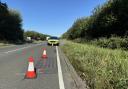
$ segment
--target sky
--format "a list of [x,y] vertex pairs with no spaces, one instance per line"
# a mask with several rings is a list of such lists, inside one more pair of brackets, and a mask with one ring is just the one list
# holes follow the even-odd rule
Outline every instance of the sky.
[[44,34],[48,34],[54,36],[60,36],[70,28],[76,19],[83,17],[90,16],[92,14],[92,10],[99,5],[101,5],[107,1],[108,0],[1,0],[2,2],[6,2],[9,8],[17,10],[19,13],[20,11],[21,16],[23,20],[22,25],[23,23],[23,28],[25,31],[30,30],[36,31]]

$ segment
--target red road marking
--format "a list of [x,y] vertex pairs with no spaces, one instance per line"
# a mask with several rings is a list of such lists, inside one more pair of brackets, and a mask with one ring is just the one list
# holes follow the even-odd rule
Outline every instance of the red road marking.
[[22,55],[25,55],[26,53],[26,51],[24,49],[22,52]]
[[16,58],[18,58],[19,57],[17,53]]
[[31,50],[31,53],[34,54],[34,50]]
[[44,69],[42,68],[40,69],[38,69],[38,73],[44,73]]
[[48,66],[46,64],[46,60],[43,60],[43,65],[46,66]]
[[39,71],[43,73],[44,73],[44,69],[43,68]]

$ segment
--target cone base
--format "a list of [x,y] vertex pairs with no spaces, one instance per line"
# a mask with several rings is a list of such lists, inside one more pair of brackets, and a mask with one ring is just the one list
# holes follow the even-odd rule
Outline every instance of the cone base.
[[25,78],[30,79],[36,78],[36,73],[33,71],[29,72],[27,72],[25,76]]
[[42,58],[47,58],[47,55],[42,55]]

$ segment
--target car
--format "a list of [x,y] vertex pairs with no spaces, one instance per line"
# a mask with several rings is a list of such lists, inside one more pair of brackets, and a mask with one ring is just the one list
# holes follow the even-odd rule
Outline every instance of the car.
[[54,36],[50,37],[47,41],[47,44],[50,45],[54,46],[55,45],[59,46],[59,38]]
[[47,40],[51,37],[46,37],[46,41]]

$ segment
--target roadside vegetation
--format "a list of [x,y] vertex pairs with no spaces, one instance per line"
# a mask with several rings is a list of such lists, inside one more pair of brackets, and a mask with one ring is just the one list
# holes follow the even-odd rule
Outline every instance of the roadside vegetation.
[[35,31],[27,31],[25,32],[24,33],[24,38],[30,37],[34,40],[37,41],[41,41],[46,40],[46,37],[50,35],[43,34]]
[[6,3],[1,3],[0,1],[0,41],[2,42],[6,42],[4,43],[8,42],[11,43],[9,42],[13,43],[18,42],[22,42],[23,40],[23,34],[24,30],[22,28],[22,19],[19,13],[20,12],[18,12],[14,10],[9,9]]
[[71,63],[76,70],[77,72],[83,80],[85,80],[90,88],[91,89],[127,89],[128,87],[128,52],[120,50],[116,50],[101,48],[96,46],[85,44],[76,43],[68,41],[65,45],[61,47],[66,55],[69,59]]
[[[97,45],[98,43],[98,46],[112,48],[114,47],[109,46],[114,44],[118,45],[122,45],[114,48],[120,48],[125,49],[125,50],[128,49],[128,46],[124,46],[127,44],[123,41],[126,41],[127,43],[128,29],[128,0],[110,0],[101,6],[96,7],[93,11],[92,15],[88,17],[84,17],[77,19],[71,27],[72,28],[69,28],[67,32],[65,32],[62,36],[62,38],[70,40],[76,40],[78,42],[93,42],[94,46],[95,44]],[[105,46],[102,45],[106,44],[105,45]],[[113,40],[114,37],[114,42]],[[107,44],[105,43],[108,42]],[[110,44],[109,43],[110,41]]]
[[0,48],[9,47],[9,46],[13,46],[13,44],[3,43],[4,42],[0,43]]
[[83,80],[86,80],[88,85],[91,89],[128,89],[128,38],[128,0],[108,0],[107,2],[102,5],[97,7],[93,10],[92,15],[87,17],[83,17],[76,20],[72,26],[62,35],[62,38],[65,39],[69,40],[62,48],[64,52],[67,56],[74,67]]
[[122,37],[115,37],[113,36],[109,38],[108,39],[104,37],[103,37],[99,39],[91,40],[87,40],[82,38],[78,38],[74,40],[73,41],[73,42],[80,43],[84,43],[97,46],[104,48],[115,49],[119,49],[126,50],[127,52],[128,48],[128,37],[120,38]]
[[24,29],[22,27],[22,18],[19,12],[15,10],[8,8],[8,5],[5,3],[1,3],[0,1],[0,44],[1,44],[0,46],[3,47],[6,45],[9,45],[10,43],[13,44],[21,44],[26,42],[26,38],[29,37],[31,37],[34,43],[38,43],[44,40],[45,40],[48,35],[47,35],[33,31],[24,31]]

